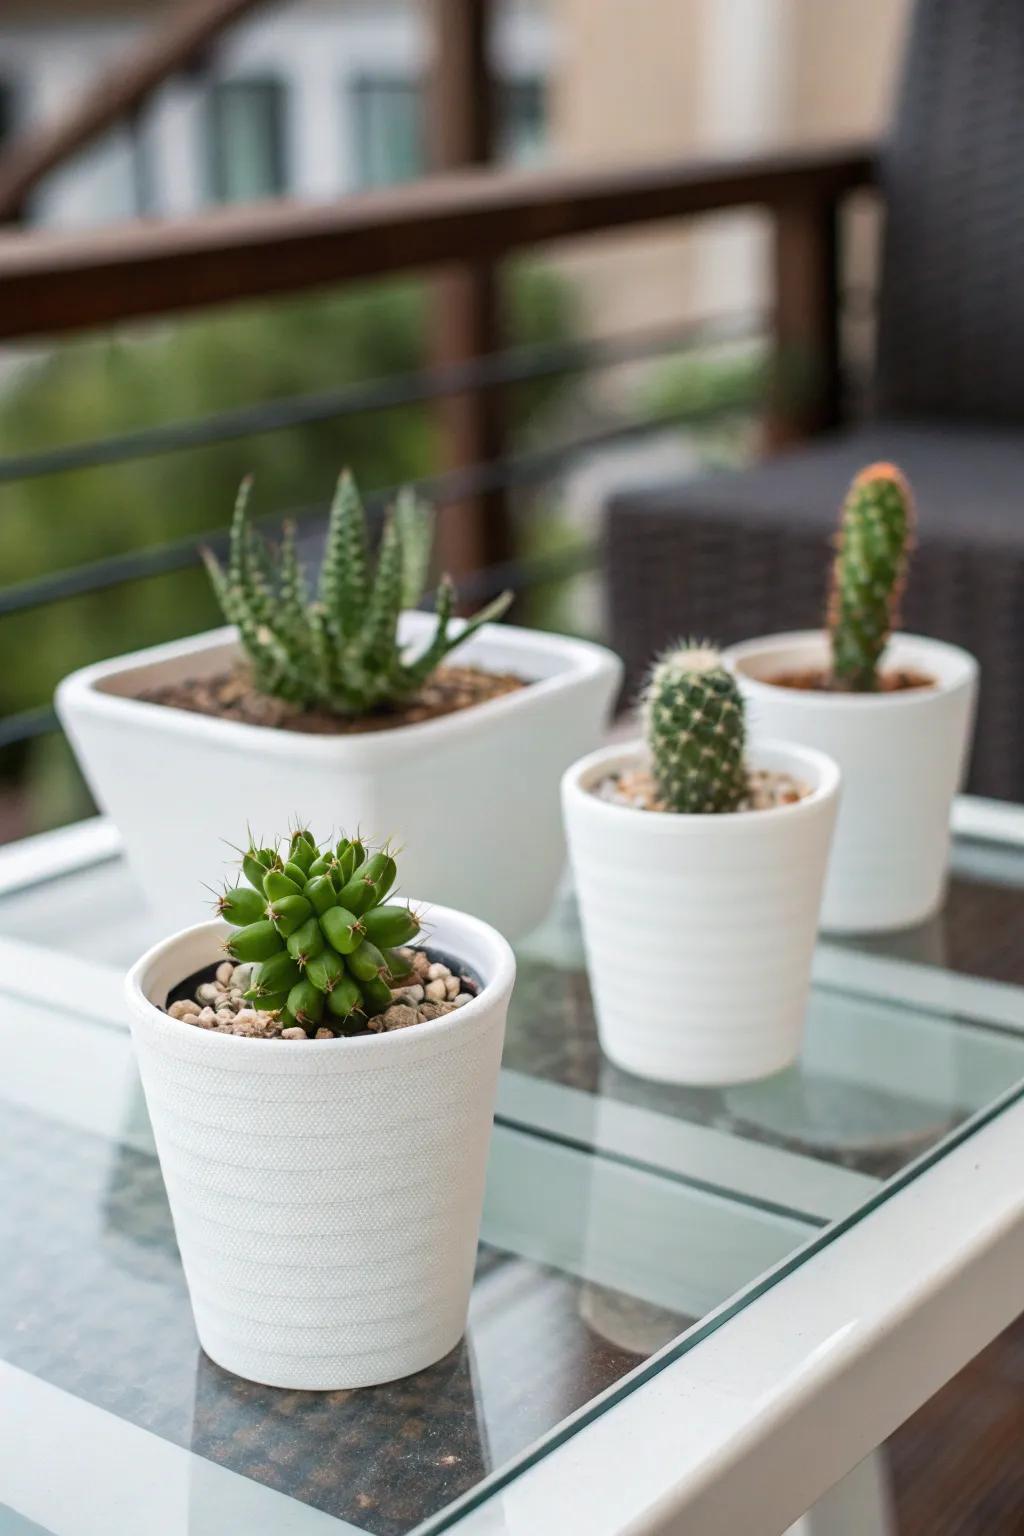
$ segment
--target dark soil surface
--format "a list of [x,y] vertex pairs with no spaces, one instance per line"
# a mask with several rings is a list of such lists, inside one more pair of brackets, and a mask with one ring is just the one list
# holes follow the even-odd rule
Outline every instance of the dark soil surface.
[[361,717],[343,717],[323,711],[306,710],[255,690],[247,670],[241,663],[230,670],[207,678],[196,678],[143,691],[137,696],[143,701],[249,724],[312,734],[358,734],[393,729],[454,713],[528,686],[527,681],[513,674],[490,673],[471,666],[441,666],[416,694],[399,707]]
[[[775,686],[805,691],[840,693],[848,691],[837,687],[829,674],[822,669],[804,669],[779,673],[766,680]],[[934,687],[936,680],[924,674],[902,669],[893,669],[880,674],[877,692],[888,693],[917,690]]]

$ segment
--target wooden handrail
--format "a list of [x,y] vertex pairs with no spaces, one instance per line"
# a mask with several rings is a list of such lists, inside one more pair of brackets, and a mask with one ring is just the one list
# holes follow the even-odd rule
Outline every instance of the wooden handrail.
[[121,121],[130,118],[166,79],[192,64],[216,37],[266,0],[195,0],[177,7],[164,24],[147,36],[132,52],[109,69],[62,118],[16,139],[0,156],[0,223],[19,217],[30,194],[46,175]]
[[448,174],[394,189],[348,197],[329,204],[270,203],[222,209],[178,222],[147,221],[83,232],[18,231],[0,235],[0,337],[11,338],[78,330],[127,320],[458,262],[495,259],[522,247],[744,205],[761,205],[780,210],[801,204],[825,206],[875,178],[874,146],[858,143],[735,159],[688,160],[650,165],[498,174],[487,170]]

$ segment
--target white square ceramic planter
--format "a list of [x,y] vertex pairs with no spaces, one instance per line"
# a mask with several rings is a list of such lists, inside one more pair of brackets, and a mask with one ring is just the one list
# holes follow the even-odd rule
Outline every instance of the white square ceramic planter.
[[321,1041],[259,1040],[206,1031],[168,1016],[161,1006],[176,985],[222,955],[227,925],[218,920],[191,928],[155,947],[136,964],[127,980],[133,1039],[200,1340],[210,1358],[234,1373],[272,1386],[311,1390],[353,1388],[381,1383],[425,1368],[452,1350],[464,1331],[475,1260],[498,1072],[515,963],[507,942],[490,927],[463,914],[435,907],[431,915],[431,944],[472,970],[483,983],[479,997],[447,1016],[383,1035]]
[[822,927],[835,932],[883,932],[924,922],[943,903],[949,847],[951,803],[965,777],[974,716],[978,666],[971,654],[946,643],[906,634],[894,634],[884,655],[883,666],[919,672],[934,679],[933,687],[886,693],[859,694],[806,691],[777,686],[770,680],[782,672],[830,668],[828,635],[821,631],[804,631],[751,640],[732,647],[724,654],[748,702],[748,719],[755,729],[817,748],[834,758],[842,772],[843,792],[822,909]]
[[649,761],[642,742],[595,752],[569,769],[562,782],[563,805],[600,1043],[610,1060],[627,1071],[662,1081],[691,1084],[729,1084],[763,1077],[790,1065],[800,1050],[821,895],[838,798],[839,772],[822,753],[782,743],[755,741],[747,752],[751,768],[789,773],[811,791],[797,803],[767,810],[726,814],[653,813],[609,803],[590,792],[608,774]]
[[[224,629],[92,666],[68,676],[57,690],[57,710],[98,804],[118,824],[129,860],[148,898],[170,927],[201,917],[200,884],[219,885],[230,853],[224,840],[241,838],[247,822],[257,834],[279,833],[299,816],[319,833],[360,831],[373,842],[393,837],[403,848],[403,878],[425,898],[478,913],[508,935],[517,936],[538,923],[549,907],[565,860],[558,804],[558,780],[570,761],[596,744],[621,681],[621,664],[611,651],[590,643],[509,626],[487,626],[456,653],[458,661],[530,678],[530,686],[445,717],[391,730],[344,736],[311,735],[222,720],[138,700],[139,689],[221,672],[238,652],[233,629]],[[408,612],[402,618],[401,638],[419,648],[432,630],[431,616]]]

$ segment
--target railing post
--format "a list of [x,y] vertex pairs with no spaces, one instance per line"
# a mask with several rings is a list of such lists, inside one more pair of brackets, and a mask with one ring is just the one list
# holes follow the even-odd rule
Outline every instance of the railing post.
[[[433,167],[440,171],[492,162],[495,143],[495,95],[488,53],[489,0],[433,0],[434,56],[429,103],[429,125]],[[498,349],[500,335],[498,280],[493,261],[471,259],[457,269],[447,269],[436,282],[432,312],[432,359],[440,366],[466,362]],[[437,529],[441,565],[456,578],[509,557],[512,539],[506,498],[502,490],[475,492],[443,508]],[[493,461],[504,449],[503,401],[497,389],[481,389],[445,399],[438,406],[443,469]]]
[[835,197],[805,196],[780,204],[774,212],[774,352],[767,434],[770,447],[781,447],[839,424],[841,412],[841,373],[838,276],[838,205]]

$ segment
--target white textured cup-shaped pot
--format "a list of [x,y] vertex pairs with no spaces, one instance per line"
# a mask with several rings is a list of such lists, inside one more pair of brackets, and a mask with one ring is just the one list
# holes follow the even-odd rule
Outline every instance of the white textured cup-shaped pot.
[[174,986],[219,957],[227,926],[217,920],[187,930],[148,951],[127,977],[133,1037],[200,1342],[213,1361],[239,1375],[271,1386],[318,1390],[370,1386],[421,1370],[449,1353],[464,1331],[474,1266],[498,1071],[515,965],[508,943],[489,926],[447,908],[430,909],[431,946],[474,971],[483,983],[479,997],[445,1017],[381,1035],[321,1041],[262,1040],[212,1033],[167,1016],[161,1006]]
[[595,1014],[602,1048],[615,1065],[642,1076],[668,1082],[714,1085],[752,1080],[782,1070],[797,1057],[801,1044],[820,901],[838,796],[839,770],[823,754],[782,743],[755,742],[747,755],[752,768],[790,773],[811,791],[798,803],[769,810],[707,815],[646,812],[599,799],[591,790],[609,774],[648,761],[642,742],[605,749],[580,760],[562,779],[563,808],[578,897]]
[[724,653],[747,699],[750,724],[765,734],[805,743],[834,757],[842,773],[843,791],[822,909],[822,927],[833,932],[883,932],[922,923],[938,909],[944,897],[949,848],[951,803],[965,776],[974,715],[978,668],[973,656],[958,647],[905,633],[892,636],[882,666],[919,672],[935,680],[932,687],[879,694],[842,694],[785,688],[770,681],[780,673],[830,667],[829,639],[823,631],[805,631],[750,640]]

